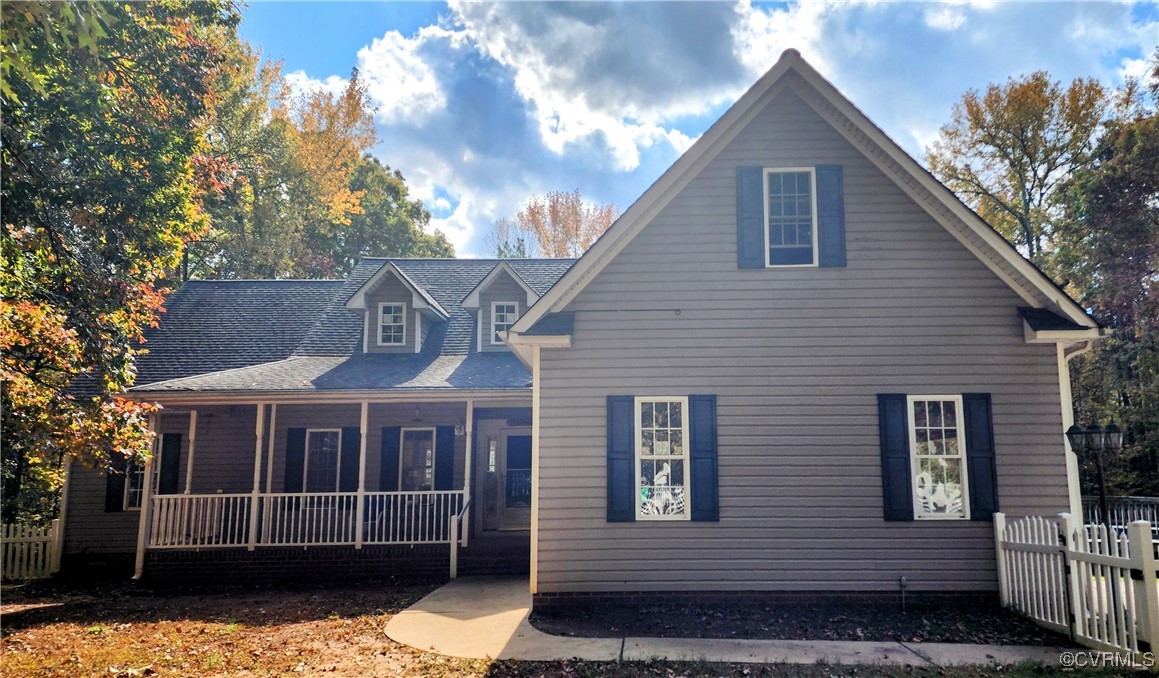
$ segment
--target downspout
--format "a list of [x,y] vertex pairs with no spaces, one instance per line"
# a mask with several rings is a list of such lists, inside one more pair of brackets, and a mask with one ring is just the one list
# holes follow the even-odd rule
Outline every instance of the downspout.
[[[1074,422],[1073,396],[1069,368],[1069,361],[1093,348],[1093,341],[1080,341],[1073,350],[1068,351],[1064,342],[1060,341],[1056,343],[1060,390],[1060,397],[1063,431],[1067,430]],[[1071,450],[1069,442],[1063,435],[1066,454],[1066,462],[1068,485],[1069,511],[1072,516],[1083,517],[1078,459],[1077,455]]]

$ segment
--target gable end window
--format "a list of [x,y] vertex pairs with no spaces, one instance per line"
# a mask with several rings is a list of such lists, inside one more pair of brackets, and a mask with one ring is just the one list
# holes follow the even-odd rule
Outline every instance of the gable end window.
[[406,344],[406,303],[379,303],[378,346],[400,346]]
[[493,302],[491,305],[491,345],[498,345],[503,343],[498,333],[509,330],[516,321],[519,315],[519,304],[516,302]]
[[894,521],[917,520],[989,520],[998,509],[997,480],[990,394],[931,395],[879,394],[878,401],[885,519]]
[[766,261],[766,266],[815,266],[817,262],[816,182],[813,168],[789,169],[766,169],[764,169]]

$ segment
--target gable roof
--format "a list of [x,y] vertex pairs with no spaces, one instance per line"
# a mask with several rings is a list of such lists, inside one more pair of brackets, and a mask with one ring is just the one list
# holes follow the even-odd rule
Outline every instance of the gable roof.
[[505,271],[525,292],[527,305],[530,306],[540,296],[515,270],[508,260],[502,260],[470,291],[462,301],[462,305],[467,308],[478,308],[480,304],[479,299],[480,293]]
[[600,237],[548,293],[542,296],[511,328],[512,335],[526,334],[545,314],[561,312],[646,225],[707,166],[710,161],[779,93],[790,87],[870,161],[1031,306],[1048,308],[1087,330],[1098,331],[1098,324],[1070,297],[900,147],[802,58],[797,50],[786,50],[776,64],[727,110],[618,220]]
[[[538,295],[544,292],[574,263],[573,259],[514,260],[476,259],[400,259],[368,258],[361,261],[346,280],[312,281],[189,281],[168,299],[159,326],[146,332],[148,353],[139,357],[137,385],[129,390],[138,394],[209,392],[289,391],[304,392],[373,390],[527,389],[530,372],[510,353],[476,353],[474,315],[460,303],[492,271],[504,263]],[[363,312],[347,308],[347,300],[385,270],[393,272],[447,318],[433,323],[420,353],[362,354]]]
[[391,261],[387,261],[349,297],[345,304],[348,309],[368,309],[366,297],[386,276],[392,275],[401,282],[412,293],[414,300],[412,307],[418,310],[429,310],[437,317],[444,320],[448,318],[449,314],[427,291],[417,284]]

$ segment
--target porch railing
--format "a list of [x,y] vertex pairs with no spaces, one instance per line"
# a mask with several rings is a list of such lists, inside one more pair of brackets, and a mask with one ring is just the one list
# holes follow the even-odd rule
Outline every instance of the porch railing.
[[[449,543],[451,539],[450,519],[462,510],[465,491],[451,491],[369,492],[364,494],[364,514],[358,519],[358,493],[277,493],[257,495],[257,512],[251,513],[253,494],[157,495],[152,497],[148,549],[271,546],[348,545],[361,544],[428,544]],[[256,515],[257,527],[251,544],[250,515]]]
[[156,495],[152,497],[152,512],[149,535],[150,548],[226,547],[247,545],[249,537],[249,522],[251,494],[212,494],[208,495]]
[[[1159,497],[1107,497],[1107,509],[1112,526],[1123,527],[1137,521],[1147,521],[1154,526],[1159,526]],[[1084,496],[1082,500],[1084,517],[1087,523],[1103,523],[1098,497]]]

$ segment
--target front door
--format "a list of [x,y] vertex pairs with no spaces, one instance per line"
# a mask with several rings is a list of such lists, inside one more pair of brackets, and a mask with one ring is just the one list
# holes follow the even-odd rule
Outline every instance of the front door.
[[530,525],[531,490],[531,470],[532,448],[530,435],[505,433],[503,437],[503,447],[499,467],[499,529],[529,529]]

